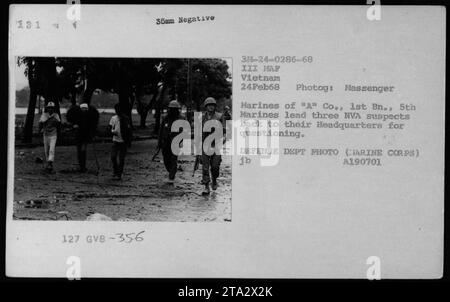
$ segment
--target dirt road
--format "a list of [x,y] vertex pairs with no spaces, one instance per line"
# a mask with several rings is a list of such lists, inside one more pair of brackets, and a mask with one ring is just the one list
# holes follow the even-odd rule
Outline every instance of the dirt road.
[[167,174],[160,154],[153,163],[151,158],[156,148],[156,140],[135,141],[126,156],[124,176],[121,181],[111,180],[112,170],[110,159],[111,143],[91,144],[88,148],[88,173],[77,173],[76,146],[57,146],[54,166],[55,172],[51,174],[44,172],[44,163],[36,163],[36,157],[44,158],[42,146],[31,148],[16,148],[15,153],[14,214],[14,219],[33,220],[85,220],[91,215],[97,213],[108,216],[113,220],[126,221],[215,221],[220,222],[231,221],[231,156],[223,156],[218,190],[207,197],[201,195],[201,165],[193,178],[194,156],[181,156],[178,161],[182,170],[178,171],[174,187],[166,184]]

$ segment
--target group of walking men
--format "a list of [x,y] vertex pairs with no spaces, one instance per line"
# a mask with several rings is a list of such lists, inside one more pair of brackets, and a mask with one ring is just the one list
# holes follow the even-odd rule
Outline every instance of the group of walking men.
[[[68,121],[76,132],[75,137],[77,154],[79,166],[79,172],[86,172],[87,147],[95,135],[99,119],[99,114],[96,108],[86,103],[82,103],[78,106],[72,106],[68,111],[66,116]],[[131,119],[126,115],[120,104],[115,104],[115,115],[111,117],[107,131],[112,137],[111,158],[113,169],[113,179],[119,181],[122,177],[127,149],[131,146],[132,134]],[[178,155],[172,151],[172,141],[180,132],[172,132],[172,125],[175,121],[186,119],[181,113],[181,105],[176,101],[171,101],[168,106],[168,112],[161,124],[158,140],[158,147],[162,152],[164,165],[168,173],[168,184],[173,185],[178,168]],[[52,172],[57,136],[61,123],[60,117],[55,111],[55,106],[54,102],[47,102],[46,109],[39,121],[39,128],[43,135],[44,147],[46,162],[46,170]],[[202,163],[202,183],[204,187],[202,194],[206,195],[210,194],[210,190],[216,190],[218,186],[217,178],[219,177],[220,165],[222,160],[221,155],[216,152],[208,153],[203,150],[201,155],[197,155],[196,160]],[[205,111],[202,115],[202,126],[208,121],[215,120],[219,121],[225,130],[225,121],[232,118],[227,106],[223,114],[218,112],[216,100],[209,96],[204,103]],[[202,143],[212,131],[202,131]]]

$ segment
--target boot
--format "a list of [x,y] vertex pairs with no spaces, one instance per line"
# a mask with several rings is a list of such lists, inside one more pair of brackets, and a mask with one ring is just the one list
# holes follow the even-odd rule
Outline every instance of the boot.
[[216,179],[213,179],[212,184],[212,190],[216,191],[215,190],[217,189],[218,185]]
[[209,183],[206,183],[203,192],[202,190],[202,195],[209,195],[210,193],[210,188]]
[[174,185],[175,181],[174,178],[169,177],[166,183],[169,185]]

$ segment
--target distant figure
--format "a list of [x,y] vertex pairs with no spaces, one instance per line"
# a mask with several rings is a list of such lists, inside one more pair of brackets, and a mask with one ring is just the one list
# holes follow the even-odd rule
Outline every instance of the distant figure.
[[116,115],[112,116],[110,120],[108,128],[113,137],[112,139],[113,143],[111,151],[111,159],[113,166],[113,180],[121,180],[124,168],[125,156],[126,156],[127,148],[131,146],[132,135],[130,122],[128,118],[122,111],[120,104],[119,103],[115,105],[115,109]]
[[98,123],[99,118],[99,114],[96,108],[86,103],[83,103],[78,106],[74,106],[69,109],[66,116],[68,121],[73,124],[73,127],[76,131],[76,142],[77,152],[79,167],[79,172],[86,172],[87,144],[92,140],[95,135]]
[[224,111],[223,116],[225,121],[227,120],[231,120],[232,118],[231,111],[229,106],[225,106],[224,109]]
[[43,131],[43,138],[45,157],[47,165],[45,169],[49,172],[53,172],[53,164],[55,153],[55,148],[57,139],[57,135],[61,122],[58,114],[54,112],[55,106],[54,102],[48,102],[46,107],[46,111],[41,116],[39,122],[39,132]]
[[180,113],[181,106],[175,99],[169,103],[168,108],[169,108],[167,116],[163,119],[159,135],[158,143],[158,147],[162,150],[164,165],[169,174],[168,179],[168,184],[173,184],[177,170],[178,166],[178,158],[177,154],[174,154],[171,148],[172,141],[180,132],[172,132],[171,129],[173,122],[180,119],[185,119]]
[[[204,185],[204,191],[201,193],[204,195],[210,195],[210,182],[212,177],[212,189],[216,190],[218,186],[217,179],[219,175],[220,171],[220,166],[222,159],[220,154],[213,153],[212,155],[207,155],[202,146],[202,182]],[[215,98],[209,97],[204,101],[204,106],[207,110],[203,113],[202,120],[202,129],[205,129],[204,125],[207,121],[212,120],[217,120],[222,123],[223,131],[225,131],[225,123],[222,113],[216,112],[217,104]],[[207,132],[203,130],[202,139],[203,144],[205,139],[212,132]]]

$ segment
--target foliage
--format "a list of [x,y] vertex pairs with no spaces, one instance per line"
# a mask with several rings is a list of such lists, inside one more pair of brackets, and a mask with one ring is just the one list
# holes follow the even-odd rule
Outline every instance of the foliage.
[[[231,81],[227,63],[220,59],[189,59],[127,58],[71,58],[57,57],[55,61],[56,71],[55,69],[56,79],[54,93],[57,99],[70,98],[73,93],[80,97],[86,94],[89,99],[95,89],[122,94],[129,96],[135,94],[156,94],[158,88],[165,86],[171,96],[178,99],[180,103],[190,106],[188,79],[191,91],[191,99],[194,105],[201,102],[208,96],[212,96],[218,99],[231,96]],[[49,76],[44,67],[45,63],[44,58],[18,57],[18,65],[25,64],[25,75],[32,73],[31,78],[34,82],[38,95],[44,95]],[[192,70],[188,76],[188,64]]]

